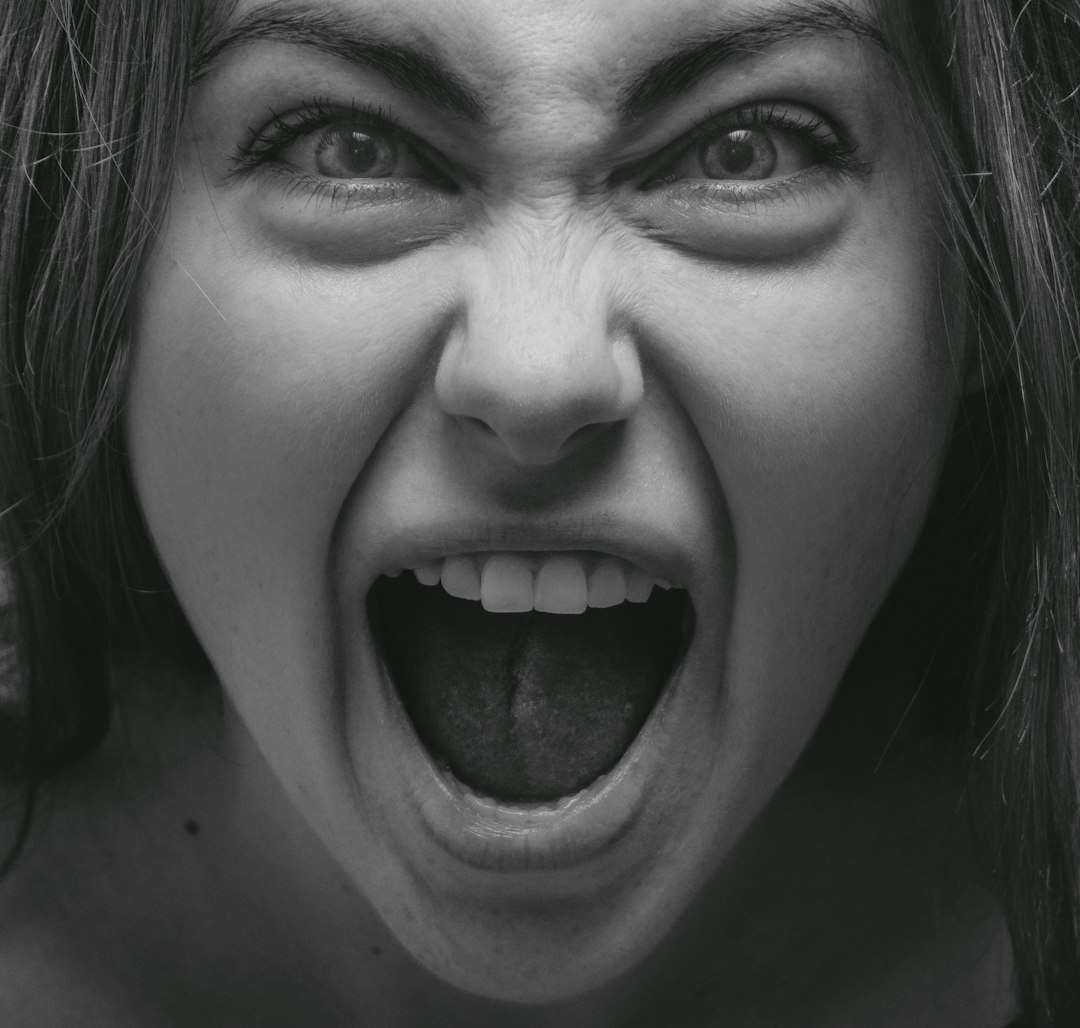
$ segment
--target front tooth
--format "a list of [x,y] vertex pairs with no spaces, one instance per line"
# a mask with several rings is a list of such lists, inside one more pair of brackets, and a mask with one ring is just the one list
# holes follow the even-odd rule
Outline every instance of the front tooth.
[[441,579],[442,586],[449,595],[468,600],[481,600],[481,579],[474,560],[466,556],[454,556],[446,559],[442,568]]
[[630,600],[632,604],[644,604],[652,590],[652,577],[648,572],[641,569],[632,567],[626,577],[626,599]]
[[579,560],[571,556],[553,556],[544,561],[536,576],[534,591],[533,607],[538,611],[559,614],[579,614],[585,611],[587,604],[587,589],[585,572]]
[[640,568],[632,567],[627,577],[627,601],[634,603],[642,603],[648,600],[652,590],[653,578]]
[[600,608],[615,606],[625,601],[627,597],[625,576],[620,562],[609,558],[601,562],[593,569],[588,578],[587,602],[589,607]]
[[422,585],[433,586],[439,584],[442,571],[442,561],[414,569],[415,576]]
[[483,608],[490,612],[529,612],[533,606],[533,576],[529,566],[521,559],[511,554],[501,554],[492,557],[485,562],[481,576],[481,588],[480,597]]

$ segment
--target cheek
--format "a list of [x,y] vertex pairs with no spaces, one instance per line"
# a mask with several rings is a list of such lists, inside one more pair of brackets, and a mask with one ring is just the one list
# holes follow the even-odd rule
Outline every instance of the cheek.
[[[126,430],[136,486],[152,535],[187,616],[224,682],[281,682],[282,656],[295,663],[292,680],[330,662],[328,562],[340,513],[376,443],[414,385],[433,315],[419,299],[417,282],[397,265],[394,275],[373,273],[365,278],[362,298],[357,295],[356,278],[322,271],[316,280],[283,265],[243,262],[217,239],[201,248],[197,233],[173,243],[184,264],[161,254],[147,271],[137,323],[137,350],[127,401]],[[265,703],[255,717],[270,717]]]
[[736,552],[734,613],[725,675],[733,718],[756,744],[746,749],[760,757],[799,746],[820,714],[915,541],[929,505],[958,397],[958,375],[945,327],[931,318],[933,285],[923,257],[913,249],[854,251],[852,258],[781,276],[744,272],[726,278],[705,269],[692,284],[683,276],[682,304],[654,307],[652,317],[680,327],[681,346],[668,350],[663,367],[698,430],[728,504]]

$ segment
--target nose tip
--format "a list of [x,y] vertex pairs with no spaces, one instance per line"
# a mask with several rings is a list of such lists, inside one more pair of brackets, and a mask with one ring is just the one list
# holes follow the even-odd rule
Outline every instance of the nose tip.
[[435,393],[444,411],[458,419],[476,437],[500,449],[517,465],[548,466],[608,427],[627,420],[638,405],[643,393],[643,379],[637,352],[628,333],[600,332],[600,338],[591,338],[579,330],[567,335],[568,326],[553,319],[542,332],[530,332],[521,324],[493,341],[481,341],[478,332],[463,331],[450,341],[436,372]]
[[643,379],[628,291],[623,281],[625,256],[596,234],[569,219],[523,224],[519,218],[511,223],[512,232],[496,233],[487,247],[464,258],[459,303],[443,345],[436,372],[435,394],[442,409],[464,427],[470,438],[494,449],[520,465],[551,465],[586,440],[629,418],[643,397]]

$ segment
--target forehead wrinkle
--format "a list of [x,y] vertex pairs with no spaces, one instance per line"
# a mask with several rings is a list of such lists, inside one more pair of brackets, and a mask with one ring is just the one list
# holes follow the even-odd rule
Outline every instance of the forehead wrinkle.
[[[609,43],[612,37],[590,4],[518,1],[512,8],[499,12],[478,25],[467,22],[458,29],[476,42],[471,53],[462,47],[461,60],[476,76],[483,75],[490,101],[491,122],[498,127],[527,113],[541,113],[555,109],[578,112],[584,118],[587,110],[614,115],[623,57],[621,49],[614,53]],[[467,12],[468,3],[459,5]]]

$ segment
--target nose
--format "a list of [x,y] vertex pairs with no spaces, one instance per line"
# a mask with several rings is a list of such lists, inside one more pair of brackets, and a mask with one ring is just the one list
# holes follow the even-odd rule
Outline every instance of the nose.
[[617,254],[581,239],[574,245],[553,233],[532,237],[528,246],[515,239],[510,253],[491,246],[464,266],[464,298],[459,315],[445,342],[436,371],[435,392],[440,406],[469,432],[524,466],[555,464],[580,441],[630,417],[643,398],[643,378],[631,320],[618,298]]

